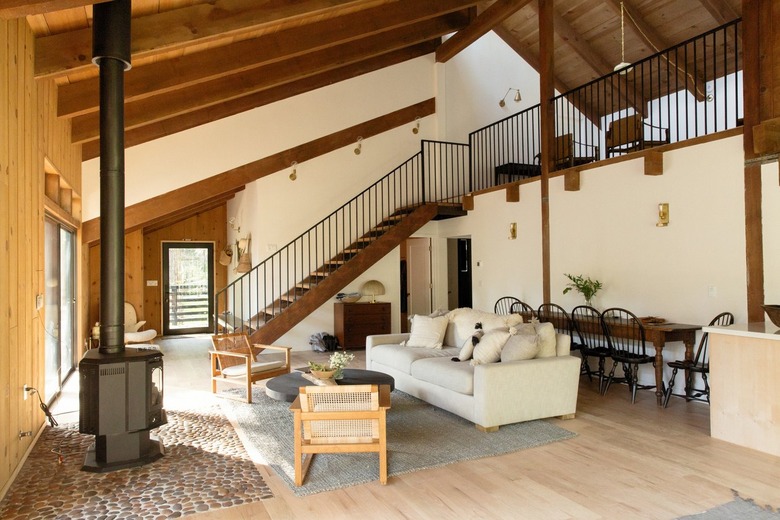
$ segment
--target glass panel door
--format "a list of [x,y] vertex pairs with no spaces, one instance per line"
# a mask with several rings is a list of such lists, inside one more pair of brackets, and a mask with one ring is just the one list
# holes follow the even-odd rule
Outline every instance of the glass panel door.
[[163,242],[163,335],[202,333],[213,332],[214,254],[214,244],[210,242]]
[[44,295],[45,305],[43,315],[45,335],[45,357],[44,362],[45,378],[44,401],[49,402],[60,392],[63,381],[75,368],[75,289],[75,233],[47,217],[44,228],[44,261],[45,291]]

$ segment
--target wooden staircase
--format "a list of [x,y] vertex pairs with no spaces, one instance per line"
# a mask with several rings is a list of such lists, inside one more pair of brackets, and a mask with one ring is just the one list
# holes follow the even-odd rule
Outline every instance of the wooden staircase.
[[[242,325],[247,328],[252,343],[270,344],[294,327],[368,269],[428,222],[439,217],[453,217],[453,205],[447,204],[428,203],[417,207],[399,209],[386,218],[331,259],[325,263]],[[219,321],[223,328],[231,329],[230,318],[223,317]],[[459,207],[456,213],[465,214]]]

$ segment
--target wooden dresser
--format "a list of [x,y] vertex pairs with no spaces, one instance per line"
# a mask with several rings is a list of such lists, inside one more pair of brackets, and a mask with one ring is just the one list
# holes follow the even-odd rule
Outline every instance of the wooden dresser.
[[345,349],[352,349],[365,348],[366,336],[376,334],[389,334],[391,330],[391,308],[389,302],[366,303],[350,303],[336,302],[334,306],[334,335],[338,338],[340,346]]

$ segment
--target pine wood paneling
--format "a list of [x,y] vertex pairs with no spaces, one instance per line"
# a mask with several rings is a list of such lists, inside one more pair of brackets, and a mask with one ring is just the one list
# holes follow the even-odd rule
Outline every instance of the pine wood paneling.
[[4,493],[32,443],[33,437],[18,438],[18,431],[38,432],[45,421],[35,398],[24,400],[22,388],[25,383],[44,393],[44,311],[38,312],[35,305],[36,294],[44,294],[44,279],[43,206],[45,182],[44,163],[47,158],[68,180],[70,186],[81,186],[80,146],[70,145],[70,123],[56,119],[56,88],[49,82],[37,82],[33,79],[34,67],[34,38],[26,20],[0,21],[0,110],[0,243],[3,253],[0,257],[0,392],[0,495]]

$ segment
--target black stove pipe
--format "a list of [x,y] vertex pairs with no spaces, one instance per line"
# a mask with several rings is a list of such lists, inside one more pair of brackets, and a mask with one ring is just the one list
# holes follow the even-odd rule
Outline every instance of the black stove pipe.
[[124,248],[125,169],[124,160],[124,71],[130,68],[130,46],[131,0],[113,0],[109,2],[93,4],[93,62],[99,67],[100,95],[100,259],[101,271],[100,306],[100,340],[99,351],[104,354],[118,354],[124,351],[124,298],[125,291]]

